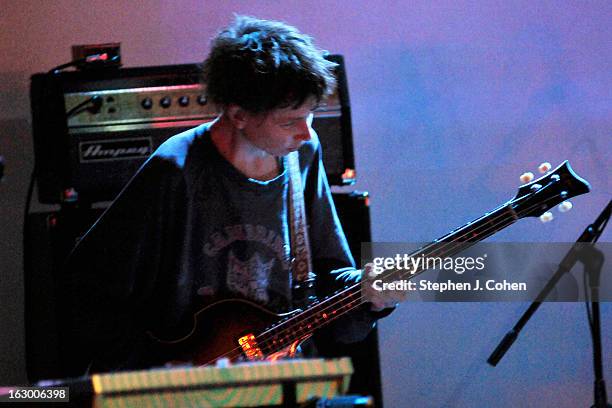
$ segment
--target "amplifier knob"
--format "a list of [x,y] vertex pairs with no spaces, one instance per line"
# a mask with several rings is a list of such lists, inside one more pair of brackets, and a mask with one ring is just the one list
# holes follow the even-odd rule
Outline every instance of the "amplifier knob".
[[197,102],[198,104],[203,106],[207,104],[207,99],[205,95],[199,95],[197,98]]
[[171,98],[167,96],[165,96],[160,100],[160,104],[163,108],[167,108],[171,106]]
[[141,101],[141,105],[144,109],[148,110],[152,108],[153,104],[153,102],[151,98],[147,97]]
[[181,96],[180,98],[179,96],[178,102],[180,106],[185,107],[189,105],[189,97],[187,96]]

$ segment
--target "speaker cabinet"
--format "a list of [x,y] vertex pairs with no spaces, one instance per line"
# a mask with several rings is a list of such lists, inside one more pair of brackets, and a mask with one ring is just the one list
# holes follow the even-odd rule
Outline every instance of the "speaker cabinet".
[[[378,331],[375,327],[364,340],[356,343],[337,345],[332,344],[325,346],[317,345],[324,357],[336,357],[347,356],[351,358],[355,370],[350,383],[349,394],[369,395],[374,398],[376,407],[383,408],[378,339]],[[333,194],[335,205],[352,253],[358,264],[361,258],[361,242],[371,242],[371,229],[368,193],[351,192],[353,193]]]
[[62,265],[79,237],[84,234],[101,214],[103,210],[87,210],[73,209],[56,212],[35,213],[29,214],[26,220],[26,234],[24,241],[25,324],[26,344],[26,368],[29,381],[33,382],[41,379],[60,378],[71,375],[69,368],[71,364],[71,350],[67,347],[68,341],[65,337],[71,327],[67,305],[70,294],[67,289],[67,277],[62,275]]

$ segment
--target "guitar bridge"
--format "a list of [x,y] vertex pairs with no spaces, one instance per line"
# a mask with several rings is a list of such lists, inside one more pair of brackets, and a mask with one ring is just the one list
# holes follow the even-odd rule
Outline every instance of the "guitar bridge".
[[264,355],[262,351],[259,347],[255,338],[253,334],[249,333],[249,334],[243,336],[238,339],[238,342],[243,352],[248,360],[255,360],[264,359]]

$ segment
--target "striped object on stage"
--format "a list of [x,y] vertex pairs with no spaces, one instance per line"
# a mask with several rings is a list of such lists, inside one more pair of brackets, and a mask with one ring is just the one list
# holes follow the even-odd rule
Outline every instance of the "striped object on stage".
[[303,402],[313,397],[330,398],[345,393],[353,370],[350,359],[343,358],[334,360],[312,359],[302,359],[244,363],[221,368],[212,366],[162,369],[92,375],[92,381],[95,394],[93,406],[97,408],[146,407],[251,407],[281,405],[283,401],[283,383],[296,383],[296,402]]

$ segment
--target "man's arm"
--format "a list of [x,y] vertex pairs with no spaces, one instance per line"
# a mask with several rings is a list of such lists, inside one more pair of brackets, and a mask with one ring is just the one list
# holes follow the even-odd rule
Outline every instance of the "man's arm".
[[[313,150],[306,180],[305,193],[305,199],[308,211],[309,228],[314,271],[317,275],[317,294],[322,297],[346,286],[361,281],[361,271],[355,268],[355,263],[335,208],[330,189],[322,162],[322,154],[319,140],[313,136]],[[376,320],[389,314],[394,309],[385,307],[376,312],[376,306],[366,303],[332,324],[329,330],[333,331],[333,336],[336,340],[346,343],[362,340],[374,326]],[[306,166],[307,155],[303,155]]]
[[67,271],[70,275],[72,284],[73,340],[78,369],[89,367],[94,371],[104,371],[138,367],[144,364],[147,342],[145,331],[156,311],[156,303],[152,301],[157,285],[166,278],[163,274],[174,267],[175,252],[180,246],[180,226],[184,211],[182,198],[185,194],[185,185],[180,171],[172,161],[152,157],[139,171],[115,201],[77,245],[67,261]]

